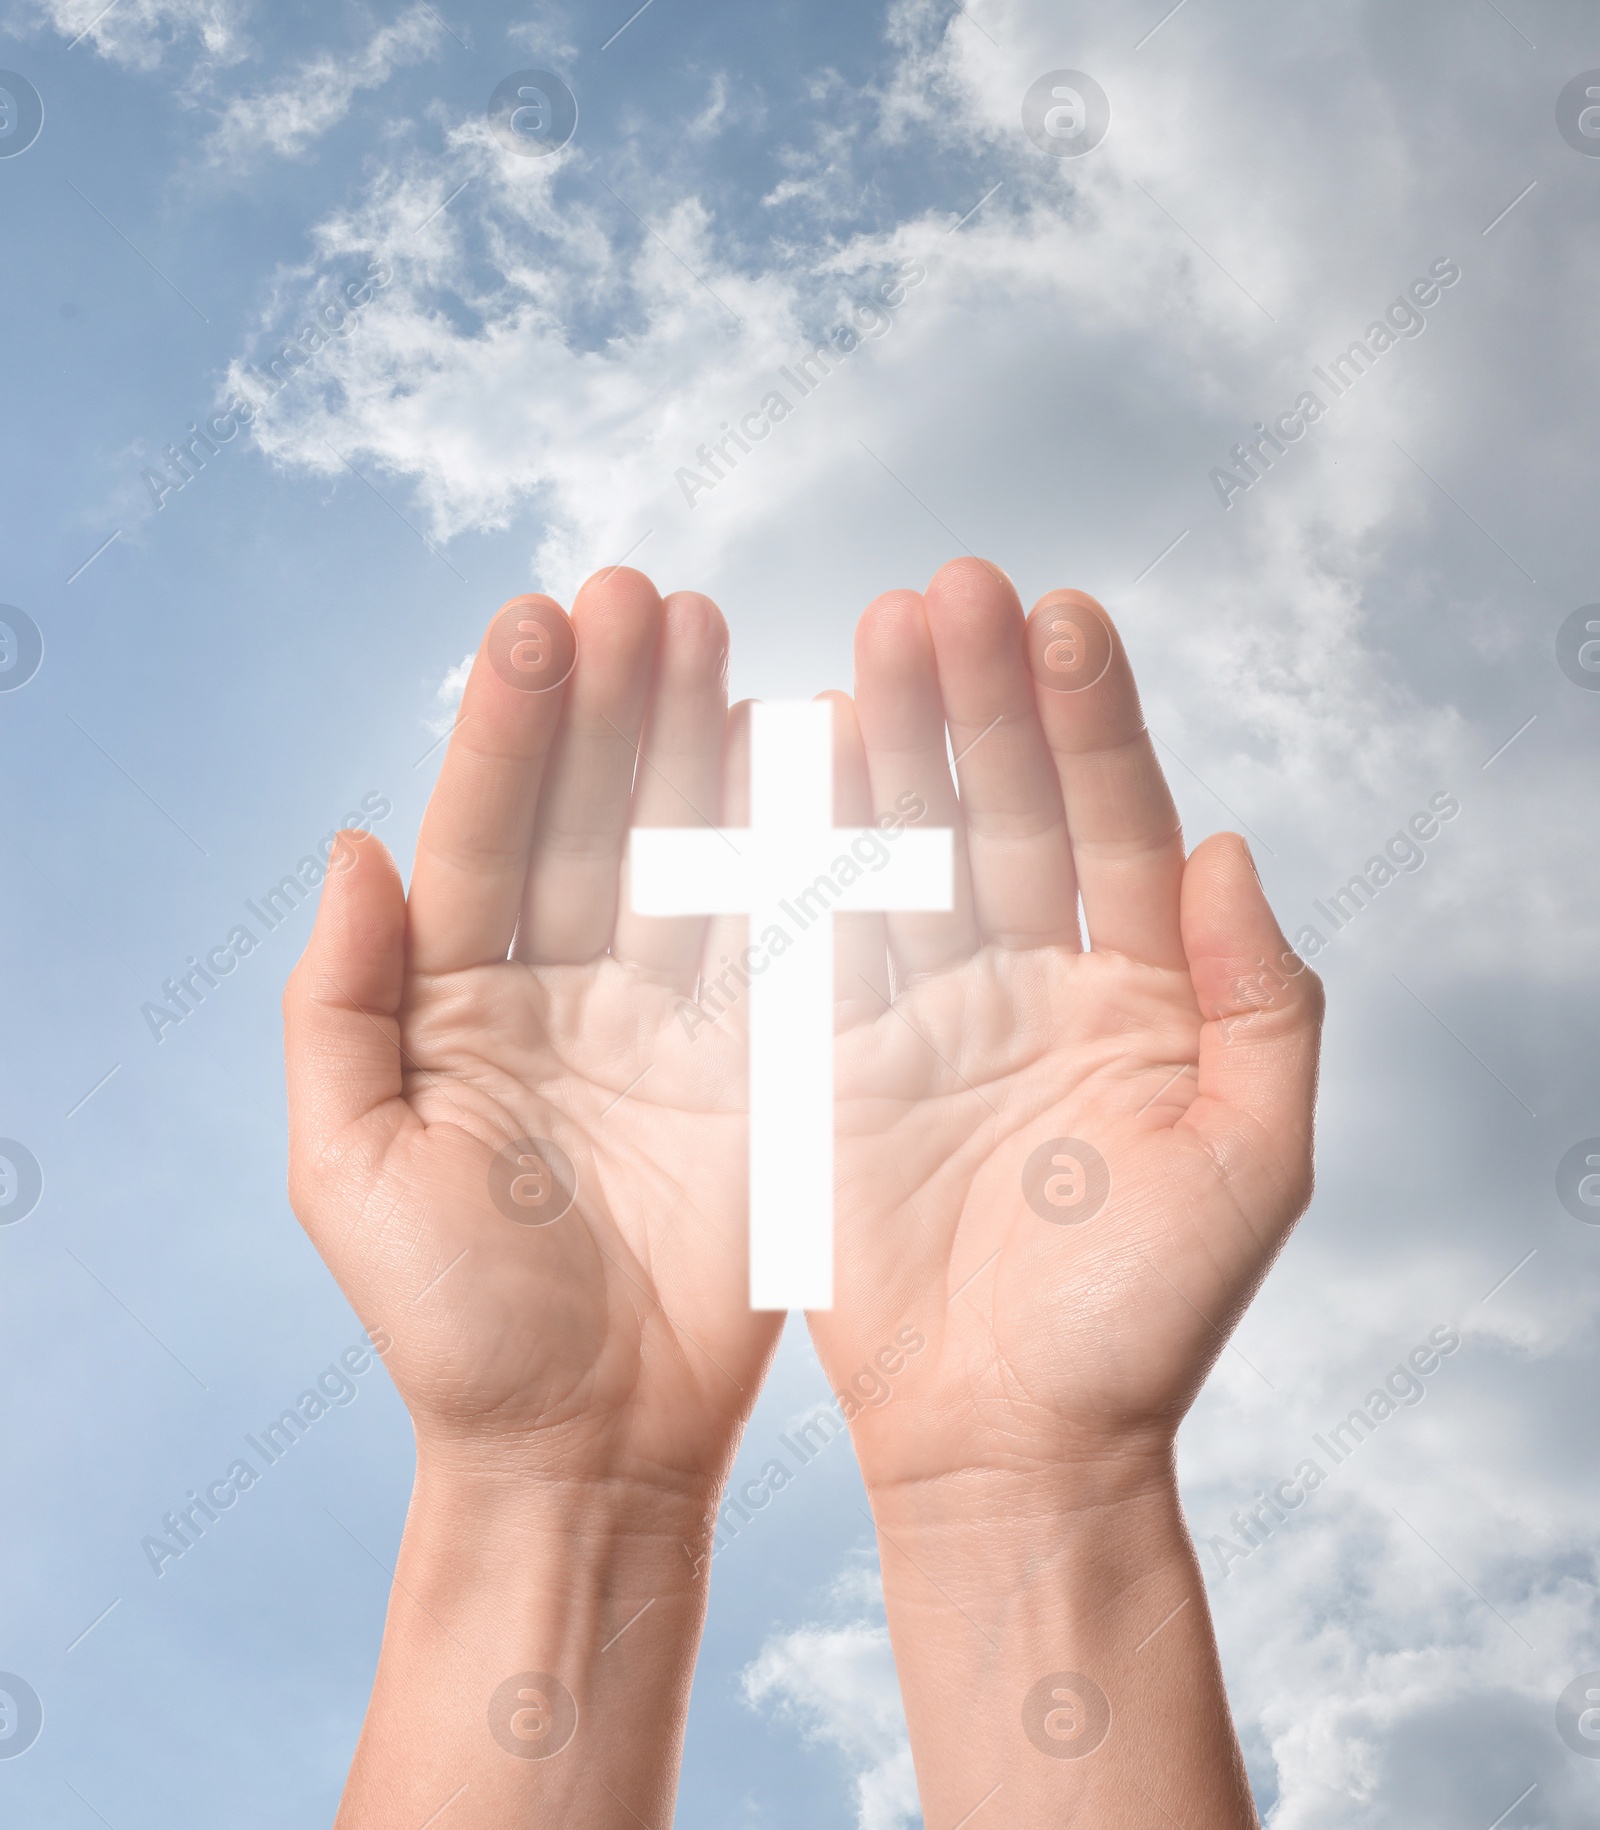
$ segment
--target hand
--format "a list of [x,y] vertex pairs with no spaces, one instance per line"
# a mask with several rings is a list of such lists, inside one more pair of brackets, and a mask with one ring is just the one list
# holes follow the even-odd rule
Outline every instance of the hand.
[[[476,659],[418,845],[409,898],[379,842],[347,834],[324,891],[314,936],[286,994],[293,1206],[366,1325],[393,1337],[385,1359],[417,1431],[418,1483],[373,1710],[342,1821],[422,1821],[460,1777],[448,1731],[407,1736],[407,1710],[459,1721],[462,1763],[488,1761],[505,1794],[474,1784],[482,1808],[582,1809],[560,1786],[580,1771],[608,1778],[646,1816],[670,1795],[715,1503],[782,1321],[748,1308],[743,1050],[731,1034],[694,1040],[675,1012],[699,974],[708,924],[635,918],[621,886],[629,824],[737,823],[744,816],[725,795],[726,629],[713,603],[688,593],[662,600],[641,574],[613,568],[580,591],[570,625],[551,600],[520,599],[497,619]],[[489,1743],[484,1713],[496,1684],[522,1670],[554,1672],[575,1697],[588,1755],[567,1763],[504,1757]],[[527,1224],[567,1196],[537,1161],[511,1201],[497,1154],[527,1139],[553,1141],[576,1168],[576,1200],[550,1224]],[[607,1667],[600,1642],[638,1606],[661,1600]],[[576,661],[565,683],[525,691],[515,661],[531,663],[530,686],[558,673],[575,635]],[[530,612],[543,619],[513,660],[510,650]],[[595,1738],[634,1709],[607,1755]]]
[[[865,1380],[854,1435],[871,1488],[1049,1471],[1064,1459],[1166,1457],[1177,1425],[1311,1191],[1310,1147],[1320,989],[1273,922],[1243,840],[1219,834],[1185,860],[1178,819],[1143,722],[1128,661],[1104,611],[1080,593],[1051,592],[1033,612],[1029,634],[1009,582],[979,561],[957,561],[940,572],[925,596],[894,592],[869,608],[857,633],[857,702],[836,701],[842,819],[911,792],[927,806],[926,824],[956,830],[954,912],[858,920],[840,965],[838,1293],[834,1310],[810,1318],[819,1353],[842,1387],[912,1322],[928,1341],[892,1402],[878,1407]],[[1062,611],[1075,612],[1100,678],[1074,692],[1043,685],[1028,665]],[[1091,1162],[1071,1163],[1023,1184],[1033,1152],[1053,1139],[1082,1140],[1105,1162],[1109,1192]],[[959,801],[946,762],[946,731],[958,761]],[[1092,950],[1079,941],[1080,893]]]
[[[852,1433],[879,1524],[892,1622],[927,1811],[959,1815],[975,1802],[952,1746],[1033,1760],[1019,1734],[1029,1670],[1070,1667],[1098,1642],[1105,1688],[1167,1606],[1106,1637],[1108,1569],[1125,1604],[1149,1581],[1180,1607],[1200,1595],[1172,1481],[1172,1437],[1212,1363],[1309,1196],[1320,985],[1286,947],[1241,839],[1218,834],[1185,860],[1178,820],[1143,722],[1128,661],[1104,611],[1078,592],[1051,592],[1025,622],[1008,580],[978,560],[946,566],[925,594],[893,593],[871,605],[858,628],[856,703],[836,702],[840,818],[853,820],[911,790],[957,838],[954,912],[857,923],[840,957],[838,1280],[835,1309],[809,1320],[834,1388],[853,1396]],[[951,1686],[971,1653],[999,1712],[992,1729],[949,1720]],[[1201,1600],[1164,1645],[1214,1673]],[[1055,1785],[1119,1772],[1113,1760],[1080,1770],[1034,1760],[1043,1809]],[[1217,1795],[1239,1805],[1236,1758]],[[1232,1747],[1218,1687],[1211,1728]],[[1077,1568],[1084,1583],[1069,1603],[1053,1600]],[[999,1619],[1027,1622],[983,1647]],[[995,1679],[1016,1660],[1014,1696]],[[1080,894],[1091,950],[1079,941]]]

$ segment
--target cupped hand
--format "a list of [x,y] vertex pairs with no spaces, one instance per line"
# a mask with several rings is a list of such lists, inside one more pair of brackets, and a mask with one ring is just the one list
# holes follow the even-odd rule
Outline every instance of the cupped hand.
[[952,1495],[994,1475],[1031,1478],[1094,1462],[1168,1461],[1176,1426],[1308,1198],[1321,988],[1278,931],[1243,840],[1213,835],[1188,858],[1121,644],[1101,607],[1078,592],[1051,592],[1026,620],[1005,576],[975,559],[947,565],[924,594],[894,592],[872,604],[858,627],[856,700],[835,700],[839,817],[855,820],[911,791],[927,808],[927,824],[955,829],[956,893],[951,914],[854,918],[839,957],[837,1293],[833,1310],[809,1318],[819,1354],[846,1406],[869,1488]]
[[327,880],[313,938],[285,993],[293,1205],[362,1320],[393,1338],[385,1360],[412,1415],[422,1452],[472,1465],[680,1492],[702,1508],[714,1501],[782,1319],[747,1308],[744,1052],[732,1029],[699,1035],[678,1016],[708,949],[727,951],[732,936],[701,920],[650,921],[629,912],[623,867],[629,826],[740,823],[727,753],[726,628],[714,604],[690,593],[661,600],[643,575],[615,567],[581,589],[569,624],[551,599],[517,599],[498,616],[476,658],[418,844],[409,895],[377,840],[347,834]]

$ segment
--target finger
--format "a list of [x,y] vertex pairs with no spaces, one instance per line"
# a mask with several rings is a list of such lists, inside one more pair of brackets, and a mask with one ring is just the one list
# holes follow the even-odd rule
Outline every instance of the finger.
[[[721,913],[707,923],[696,998],[704,1014],[729,1026],[734,1033],[746,1033],[748,1024],[749,959],[747,952],[761,941],[747,916]],[[753,701],[745,700],[730,706],[724,727],[720,797],[720,826],[734,831],[748,826],[750,801],[751,712]]]
[[[847,1025],[862,1016],[877,1016],[889,1002],[889,980],[885,916],[877,912],[855,912],[834,916],[834,982],[838,1021]],[[872,797],[864,746],[853,703],[849,696],[835,690],[818,696],[832,707],[834,823],[841,827],[864,828],[873,826]],[[866,866],[841,846],[840,857],[829,870],[833,880],[854,880]],[[851,874],[841,868],[846,858],[856,866]]]
[[565,715],[546,769],[513,955],[525,962],[582,963],[606,950],[615,925],[621,863],[662,607],[652,582],[631,568],[614,567],[591,578],[580,590],[571,615],[577,638],[577,658],[566,691]]
[[1178,815],[1143,720],[1132,670],[1114,625],[1096,600],[1078,591],[1054,591],[1043,597],[1028,618],[1027,646],[1040,720],[1058,776],[1090,945],[1159,966],[1182,967],[1185,959],[1178,912],[1185,853]]
[[1003,947],[1080,946],[1076,883],[1059,783],[1040,724],[1025,652],[1022,610],[1009,580],[986,562],[965,558],[945,565],[930,584],[924,598],[964,813],[976,918],[983,936]]
[[1203,1019],[1196,1096],[1178,1123],[1197,1131],[1244,1215],[1276,1216],[1276,1230],[1259,1241],[1270,1252],[1310,1199],[1311,1145],[1323,1000],[1321,981],[1289,947],[1266,901],[1247,846],[1236,834],[1215,834],[1198,846],[1184,872],[1181,900],[1182,934]]
[[[727,625],[711,599],[685,591],[665,598],[654,681],[633,796],[632,825],[647,827],[704,827],[717,825],[726,720]],[[650,918],[634,914],[626,891],[628,866],[624,860],[623,889],[612,942],[614,956],[681,988],[692,987],[705,941],[706,923],[704,917]]]
[[409,901],[412,960],[419,972],[446,972],[507,958],[527,871],[542,777],[561,720],[565,678],[572,666],[576,640],[564,612],[550,597],[522,596],[507,602],[492,621],[475,658],[443,765],[420,830]]
[[935,651],[919,594],[899,590],[879,597],[862,616],[855,635],[856,710],[868,764],[872,805],[879,814],[891,812],[931,829],[948,828],[954,832],[954,890],[952,910],[947,913],[894,913],[887,918],[887,940],[898,974],[904,979],[970,956],[979,944],[962,811],[951,772]]
[[332,1163],[349,1154],[346,1144],[354,1127],[368,1128],[362,1152],[382,1149],[404,1118],[398,1015],[405,975],[407,908],[398,872],[384,845],[370,834],[341,832],[330,858],[311,939],[289,979],[283,1001],[290,1136],[290,1198],[303,1218],[312,1210],[315,1188]]

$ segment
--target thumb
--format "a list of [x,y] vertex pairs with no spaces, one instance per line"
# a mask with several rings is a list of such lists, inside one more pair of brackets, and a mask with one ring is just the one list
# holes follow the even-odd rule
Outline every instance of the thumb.
[[1324,989],[1319,978],[1290,948],[1266,900],[1248,845],[1236,834],[1222,833],[1207,838],[1187,860],[1181,890],[1181,932],[1202,1017],[1197,1096],[1183,1122],[1197,1130],[1248,1213],[1271,1213],[1285,1229],[1309,1202],[1312,1183],[1312,1137]]
[[312,936],[286,987],[283,1002],[290,1133],[291,1200],[305,1188],[340,1137],[396,1099],[402,1090],[398,1014],[405,972],[406,902],[396,866],[383,844],[370,834],[341,830],[330,858]]

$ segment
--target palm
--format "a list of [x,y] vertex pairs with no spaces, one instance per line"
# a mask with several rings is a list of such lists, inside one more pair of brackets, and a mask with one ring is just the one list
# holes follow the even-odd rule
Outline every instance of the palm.
[[[1046,951],[1008,958],[987,957],[917,985],[846,1054],[862,1083],[901,1085],[911,1113],[888,1141],[865,1135],[847,1100],[842,1114],[851,1259],[840,1286],[846,1292],[893,1290],[895,1308],[914,1318],[930,1343],[914,1385],[915,1426],[902,1414],[880,1445],[880,1475],[915,1480],[1001,1451],[1018,1462],[1048,1460],[1066,1430],[1139,1420],[1174,1403],[1184,1390],[1199,1324],[1167,1284],[1167,1261],[1193,1252],[1195,1210],[1215,1201],[1192,1137],[1174,1125],[1194,1086],[1174,1065],[1197,1056],[1200,1021],[1187,983],[1121,959]],[[1024,1197],[1021,1168],[1036,1144],[1055,1138],[1087,1140],[1116,1168],[1112,1203],[1081,1226],[1063,1206],[1060,1225],[1046,1224]],[[849,1332],[864,1351],[873,1323],[846,1296],[825,1327]],[[928,1039],[931,1084],[918,1096],[915,1039],[897,1018]],[[1029,1033],[1028,1011],[1070,1011],[1058,1034]],[[963,1031],[1004,1038],[989,1049],[962,1048]],[[1120,1217],[1113,1260],[1108,1262],[1108,1229]]]
[[[948,724],[953,749],[1009,713],[1025,730],[989,760],[996,775],[964,770],[958,804],[933,772],[914,785],[934,818],[958,831],[958,894],[950,917],[891,921],[882,935],[904,984],[887,1009],[882,997],[848,999],[839,1046],[839,1271],[835,1309],[812,1317],[813,1336],[838,1390],[875,1363],[885,1378],[856,1386],[855,1440],[870,1484],[929,1481],[970,1469],[1036,1470],[1075,1448],[1166,1436],[1176,1425],[1308,1192],[1309,1060],[1278,1064],[1288,1122],[1267,1126],[1254,1113],[1262,1075],[1247,1050],[1287,1021],[1289,979],[1269,971],[1276,1009],[1247,1015],[1262,998],[1260,967],[1284,951],[1261,933],[1259,891],[1216,882],[1225,840],[1204,846],[1188,867],[1119,653],[1101,685],[1072,703],[1042,701],[1032,737],[1058,767],[1026,777],[1032,699],[1016,611],[988,576],[954,605],[929,590],[933,679],[922,682],[922,715]],[[942,742],[911,730],[916,681],[886,676],[885,651],[902,657],[916,640],[914,607],[888,599],[867,616],[858,652],[861,759],[875,802],[901,788],[909,750],[943,768]],[[1028,1159],[1057,1138],[1086,1142],[1109,1166],[1110,1194],[1087,1218],[1043,1198],[1042,1176],[1023,1188]],[[1092,798],[1101,744],[1137,758],[1114,794]],[[891,1375],[881,1353],[908,1324],[927,1344]],[[1010,794],[1009,823],[1029,836],[1009,852],[992,839],[995,799]],[[1072,914],[1079,885],[1096,951],[1082,952]],[[1073,1169],[1057,1193],[1094,1204]],[[870,942],[863,936],[851,961],[871,983]],[[1133,864],[1119,883],[1105,869],[1110,858]]]
[[[443,987],[423,987],[405,1022],[411,1147],[396,1184],[438,1187],[441,1264],[465,1249],[480,1275],[441,1282],[443,1338],[472,1348],[472,1358],[451,1357],[442,1399],[516,1429],[582,1416],[585,1429],[623,1434],[627,1451],[677,1467],[698,1465],[707,1429],[718,1437],[756,1382],[769,1330],[742,1302],[743,1119],[732,1097],[718,1107],[690,1086],[678,1058],[685,1044],[672,995],[607,960],[588,968],[482,967]],[[496,1147],[523,1138],[558,1140],[578,1170],[575,1214],[545,1225],[538,1206],[526,1208],[527,1225],[513,1224],[489,1196],[489,1165]],[[645,1341],[655,1348],[645,1377]]]
[[[568,703],[507,688],[480,659],[421,839],[408,906],[386,859],[364,843],[338,882],[290,999],[296,1207],[357,1309],[394,1338],[387,1360],[420,1434],[447,1444],[537,1449],[541,1466],[714,1490],[775,1340],[776,1318],[751,1313],[745,1300],[744,1083],[733,1037],[690,1038],[676,1012],[695,980],[706,935],[694,924],[636,922],[618,886],[627,827],[642,818],[684,820],[686,802],[716,814],[723,797],[721,620],[702,599],[666,613],[635,574],[578,608],[580,655]],[[525,1140],[552,1141],[576,1170],[576,1198],[523,1176],[518,1200],[496,1156]],[[302,1011],[322,974],[333,1034],[319,1039]],[[616,780],[598,782],[584,721],[615,734],[601,756]],[[316,1076],[318,1044],[340,1057],[345,1085]],[[575,864],[564,829],[587,830],[590,856]],[[349,1064],[358,1055],[367,1072],[359,1090]]]

